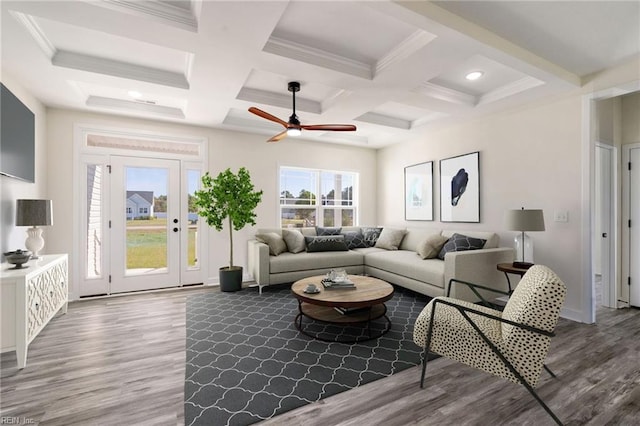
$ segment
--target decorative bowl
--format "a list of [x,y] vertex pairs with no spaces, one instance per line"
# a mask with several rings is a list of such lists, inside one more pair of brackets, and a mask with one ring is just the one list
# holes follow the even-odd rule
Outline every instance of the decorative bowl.
[[7,252],[3,253],[8,263],[15,265],[14,269],[18,269],[22,268],[24,263],[28,262],[31,257],[31,253],[28,251],[24,251],[19,249],[15,251]]

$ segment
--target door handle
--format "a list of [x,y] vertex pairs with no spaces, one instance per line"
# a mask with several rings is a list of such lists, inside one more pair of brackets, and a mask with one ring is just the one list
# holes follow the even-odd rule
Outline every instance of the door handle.
[[178,223],[178,219],[176,218],[174,218],[173,221],[174,224],[177,224]]
[[607,233],[602,233],[602,237],[605,238],[607,238]]
[[173,232],[178,232],[179,230],[179,228],[175,227],[173,228]]

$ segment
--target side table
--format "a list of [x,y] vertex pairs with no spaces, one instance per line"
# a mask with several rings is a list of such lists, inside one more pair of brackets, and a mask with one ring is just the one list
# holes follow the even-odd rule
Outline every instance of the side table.
[[497,265],[497,270],[504,272],[506,278],[508,283],[509,294],[513,293],[509,276],[509,274],[519,275],[521,277],[526,273],[528,269],[514,267],[512,263],[501,263]]

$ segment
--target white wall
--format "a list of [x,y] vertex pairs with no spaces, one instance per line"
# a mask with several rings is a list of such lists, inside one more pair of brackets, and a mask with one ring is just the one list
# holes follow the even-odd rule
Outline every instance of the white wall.
[[[267,135],[259,135],[115,116],[50,108],[48,116],[48,132],[50,144],[49,157],[49,193],[56,209],[56,226],[54,230],[54,239],[49,248],[70,254],[72,265],[77,259],[73,252],[73,193],[73,133],[75,124],[90,124],[208,139],[209,171],[214,175],[228,167],[236,170],[242,166],[247,168],[257,189],[264,190],[263,200],[257,209],[257,227],[275,227],[278,222],[278,165],[334,169],[360,172],[360,224],[372,224],[377,222],[375,198],[376,194],[376,151],[368,149],[325,143],[308,142],[301,139],[288,138],[278,143],[266,143]],[[208,278],[216,281],[218,268],[228,265],[228,242],[226,230],[221,233],[211,230],[209,238],[209,260],[205,263],[209,268]],[[256,231],[249,227],[234,234],[234,260],[237,265],[246,265],[246,242]]]
[[635,92],[635,93],[627,95],[621,97],[622,101],[622,144],[640,143],[640,92]]
[[[487,230],[499,233],[502,246],[513,246],[514,233],[505,230],[504,213],[507,209],[528,208],[544,209],[546,232],[531,233],[535,246],[534,258],[536,263],[545,264],[557,272],[567,285],[569,294],[564,308],[576,311],[581,310],[582,287],[579,250],[580,242],[580,213],[581,197],[580,188],[581,100],[577,95],[563,100],[497,115],[463,125],[432,132],[422,139],[380,150],[378,161],[379,184],[378,197],[379,220],[384,223],[404,223],[408,226],[424,226],[460,230]],[[480,150],[481,222],[477,224],[439,222],[439,160]],[[434,190],[435,222],[403,222],[403,168],[408,165],[434,159]],[[554,211],[568,211],[569,219],[567,223],[554,222]]]
[[[35,114],[35,183],[29,183],[13,178],[0,175],[0,239],[1,253],[25,248],[24,244],[26,237],[26,227],[15,227],[16,199],[38,199],[47,197],[47,169],[46,108],[14,79],[3,70],[2,75],[2,83]],[[54,227],[45,227],[43,233],[46,243],[42,253],[52,253],[49,241],[51,232],[56,225],[57,213],[54,209]]]

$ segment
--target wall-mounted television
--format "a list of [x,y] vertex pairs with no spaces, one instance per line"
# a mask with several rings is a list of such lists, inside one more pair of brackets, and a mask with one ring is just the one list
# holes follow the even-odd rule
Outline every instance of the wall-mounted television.
[[35,176],[35,116],[18,98],[0,82],[1,89],[0,100],[0,174],[20,179],[29,182],[34,182]]

